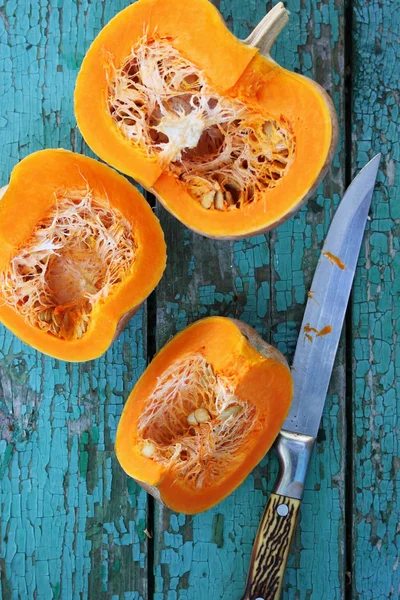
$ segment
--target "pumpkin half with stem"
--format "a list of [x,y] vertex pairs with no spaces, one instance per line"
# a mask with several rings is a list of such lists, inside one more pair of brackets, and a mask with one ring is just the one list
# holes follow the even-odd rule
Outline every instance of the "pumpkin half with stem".
[[158,500],[175,511],[191,514],[206,510],[227,496],[241,483],[269,449],[279,432],[290,407],[293,389],[291,373],[282,354],[268,344],[249,326],[239,321],[221,317],[210,317],[196,322],[177,335],[158,353],[137,383],[127,401],[117,430],[116,445],[117,458],[125,471]]
[[13,170],[9,184],[0,193],[0,321],[24,342],[50,356],[69,361],[84,361],[101,356],[161,278],[166,262],[166,249],[162,229],[150,206],[136,188],[111,168],[92,159],[64,150],[42,150],[22,160]]
[[257,234],[275,227],[297,211],[322,178],[332,158],[337,140],[337,120],[331,100],[322,88],[311,80],[280,67],[269,55],[270,48],[289,17],[282,3],[277,4],[245,41],[240,41],[229,32],[216,8],[207,0],[139,0],[115,16],[93,42],[84,59],[77,81],[75,93],[75,112],[79,127],[87,143],[101,158],[135,179],[154,194],[166,209],[191,229],[209,237],[234,239]]

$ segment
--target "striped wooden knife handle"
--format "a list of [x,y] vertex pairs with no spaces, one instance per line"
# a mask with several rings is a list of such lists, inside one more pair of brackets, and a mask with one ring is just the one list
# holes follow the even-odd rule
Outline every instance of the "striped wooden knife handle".
[[300,505],[300,500],[276,494],[271,494],[263,515],[254,544],[249,569],[245,592],[241,600],[278,600],[280,597],[287,560],[291,543],[295,528]]

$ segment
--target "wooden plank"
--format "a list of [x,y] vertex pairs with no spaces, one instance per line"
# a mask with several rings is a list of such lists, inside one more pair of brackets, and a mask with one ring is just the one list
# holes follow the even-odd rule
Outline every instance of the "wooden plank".
[[399,327],[400,321],[400,215],[399,192],[400,186],[399,105],[400,57],[398,39],[400,24],[398,2],[389,0],[385,2],[355,0],[353,8],[353,148],[352,159],[353,174],[377,152],[382,152],[382,162],[371,210],[371,216],[355,284],[353,310],[354,383],[353,392],[353,467],[354,479],[353,502],[353,572],[352,595],[353,599],[378,600],[400,597],[399,538],[400,490],[399,466],[400,446],[399,440],[400,390],[399,385],[400,363]]
[[[343,145],[324,184],[305,209],[274,233],[234,243],[211,241],[189,232],[161,209],[157,209],[163,224],[169,250],[169,261],[166,274],[157,292],[158,313],[157,336],[159,348],[177,331],[197,319],[210,314],[233,315],[256,327],[265,338],[274,342],[290,357],[293,351],[314,266],[335,205],[343,188]],[[269,455],[237,491],[215,508],[195,517],[187,517],[156,507],[155,546],[155,600],[236,599],[243,591],[252,543],[260,517],[277,472],[275,460]],[[344,405],[344,355],[341,349],[326,407],[321,435],[314,454],[295,546],[284,588],[283,598],[330,600],[342,598],[344,593]],[[280,62],[289,68],[312,75],[332,92],[342,123],[344,93],[343,10],[340,2],[293,2],[286,3],[290,13],[290,23],[279,39],[274,52]],[[230,28],[243,39],[264,15],[265,4],[231,0],[219,4]]]
[[[81,365],[72,365],[47,358],[22,344],[1,326],[0,331],[0,599],[18,598],[29,599],[119,597],[134,600],[147,597],[147,539],[144,533],[147,516],[147,497],[123,473],[116,461],[113,448],[117,421],[127,394],[146,365],[146,313],[142,310],[102,359]],[[29,1],[0,0],[0,124],[2,139],[0,151],[0,185],[7,183],[10,171],[20,158],[35,150],[45,147],[83,148],[73,114],[73,93],[75,78],[84,53],[101,26],[129,2],[119,0],[115,2]],[[21,218],[23,218],[23,198],[21,198]]]
[[[344,24],[343,5],[339,2],[303,3],[298,11],[296,3],[288,4],[291,17],[288,30],[283,32],[281,42],[277,47],[276,54],[278,61],[318,81],[330,94],[334,101],[339,120],[340,134],[338,149],[333,164],[318,191],[297,216],[272,233],[273,265],[271,285],[275,288],[275,300],[272,304],[272,321],[276,328],[275,341],[281,340],[281,349],[292,355],[304,309],[305,294],[309,290],[319,254],[334,211],[344,192]],[[313,455],[300,514],[300,523],[294,543],[287,573],[284,598],[334,600],[344,597],[345,575],[345,414],[345,360],[344,341],[339,348],[319,433]]]

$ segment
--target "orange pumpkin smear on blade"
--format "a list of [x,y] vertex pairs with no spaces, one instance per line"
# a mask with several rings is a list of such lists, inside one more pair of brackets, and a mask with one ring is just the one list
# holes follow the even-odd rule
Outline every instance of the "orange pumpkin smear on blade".
[[221,317],[211,317],[196,322],[173,338],[155,357],[136,385],[126,403],[117,431],[116,454],[124,470],[157,499],[176,511],[191,514],[206,510],[220,501],[229,494],[241,483],[269,449],[279,432],[290,407],[293,389],[291,372],[281,353],[263,341],[252,328],[239,321]]
[[[331,161],[337,140],[337,122],[332,102],[321,87],[309,79],[280,67],[269,55],[269,49],[288,18],[282,3],[276,5],[253,40],[243,43],[230,33],[216,8],[207,0],[139,0],[114,17],[93,42],[83,62],[75,89],[75,113],[80,130],[90,147],[103,159],[138,181],[155,195],[170,212],[191,229],[210,237],[235,239],[256,234],[275,227],[299,209],[321,179]],[[264,56],[252,45],[256,38],[259,46],[264,48]]]
[[345,265],[341,259],[335,255],[327,251],[322,251],[322,254],[332,263],[330,264],[336,265],[339,269],[343,270],[347,270]]
[[0,204],[0,321],[24,342],[50,356],[69,361],[84,361],[101,356],[160,280],[166,264],[166,248],[160,224],[142,195],[131,184],[109,167],[89,158],[63,150],[44,150],[28,156],[13,169],[9,185],[2,190]]

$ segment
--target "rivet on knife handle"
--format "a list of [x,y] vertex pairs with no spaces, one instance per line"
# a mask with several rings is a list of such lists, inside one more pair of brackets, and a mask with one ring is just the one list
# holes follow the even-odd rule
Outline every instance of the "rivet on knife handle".
[[263,515],[261,521],[255,541],[251,558],[245,592],[241,600],[279,600],[281,590],[291,543],[295,528],[300,505],[300,500],[276,494],[271,494]]

